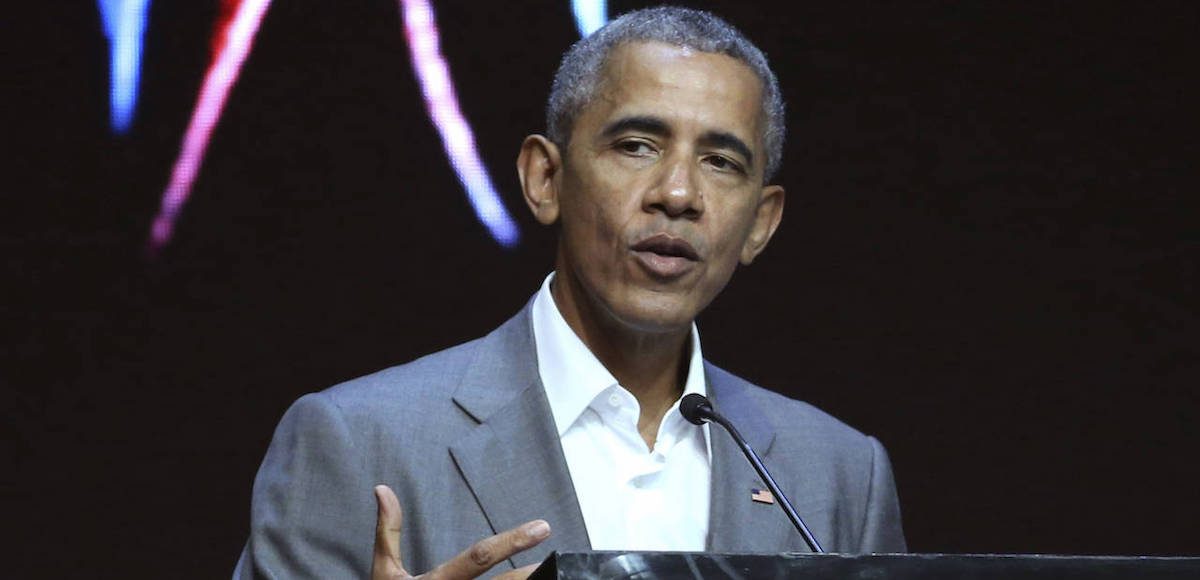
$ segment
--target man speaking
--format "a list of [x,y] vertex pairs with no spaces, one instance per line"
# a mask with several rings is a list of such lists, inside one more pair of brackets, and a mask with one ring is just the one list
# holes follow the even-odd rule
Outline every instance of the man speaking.
[[677,412],[682,395],[700,392],[741,429],[826,549],[837,552],[897,552],[905,549],[895,488],[886,454],[879,443],[806,404],[759,388],[703,360],[695,318],[726,285],[738,264],[749,264],[764,250],[782,218],[784,188],[767,184],[780,165],[784,126],[781,92],[762,52],[731,26],[709,13],[677,8],[657,8],[628,13],[569,49],[555,76],[547,109],[547,134],[525,138],[517,162],[524,199],[538,222],[560,228],[554,271],[518,315],[482,338],[300,399],[284,415],[254,483],[250,536],[234,575],[238,577],[392,578],[424,573],[440,578],[472,578],[488,572],[523,577],[552,550],[806,551],[807,547],[726,433],[690,424]]

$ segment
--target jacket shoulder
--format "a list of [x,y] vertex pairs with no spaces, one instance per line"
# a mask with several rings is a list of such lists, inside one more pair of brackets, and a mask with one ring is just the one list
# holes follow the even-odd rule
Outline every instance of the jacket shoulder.
[[842,450],[856,449],[870,453],[870,438],[866,435],[843,421],[807,402],[791,398],[755,384],[714,365],[709,365],[708,370],[715,380],[724,380],[740,388],[779,436],[786,438],[798,437],[811,441],[831,444]]
[[343,382],[321,391],[318,395],[332,403],[350,416],[365,412],[375,414],[389,407],[416,409],[438,401],[448,401],[470,365],[478,354],[482,339],[476,339],[419,358],[415,360]]

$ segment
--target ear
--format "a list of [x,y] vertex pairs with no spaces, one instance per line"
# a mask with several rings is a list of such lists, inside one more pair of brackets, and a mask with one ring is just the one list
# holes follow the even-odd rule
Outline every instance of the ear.
[[548,139],[540,135],[530,135],[523,141],[517,161],[517,168],[524,198],[535,218],[540,224],[549,225],[557,221],[559,213],[559,204],[558,195],[562,166],[560,153],[558,147]]
[[750,232],[742,248],[740,260],[743,265],[749,265],[766,247],[781,221],[785,196],[783,186],[773,185],[763,187]]

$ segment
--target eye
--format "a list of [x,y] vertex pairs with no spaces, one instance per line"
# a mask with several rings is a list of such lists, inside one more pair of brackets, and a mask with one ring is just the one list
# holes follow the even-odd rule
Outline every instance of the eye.
[[716,155],[712,155],[706,158],[706,160],[711,166],[720,171],[730,171],[740,173],[744,173],[745,172],[740,164],[727,157]]
[[616,148],[622,152],[634,156],[641,157],[648,156],[654,153],[654,148],[648,143],[643,140],[622,140],[616,144]]

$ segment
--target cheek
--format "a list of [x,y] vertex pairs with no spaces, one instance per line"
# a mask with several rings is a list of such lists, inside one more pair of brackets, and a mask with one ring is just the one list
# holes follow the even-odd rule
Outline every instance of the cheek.
[[621,188],[597,178],[593,178],[587,181],[591,185],[578,187],[569,203],[570,209],[575,214],[576,230],[573,234],[578,238],[588,238],[593,245],[605,248],[621,246],[627,219],[631,214],[628,205],[629,200],[617,193]]
[[740,261],[740,246],[735,248],[731,245],[727,247],[720,248],[720,259],[713,261],[709,266],[707,278],[708,280],[707,285],[713,294],[719,293],[722,288],[727,284]]
[[594,198],[581,196],[564,205],[564,214],[561,222],[563,241],[568,244],[577,268],[584,272],[589,271],[606,279],[611,276],[615,260],[621,246],[622,232],[619,222],[613,214],[611,207],[607,207],[602,201]]
[[756,212],[753,204],[743,202],[723,209],[722,215],[729,217],[712,235],[714,254],[722,257],[722,261],[731,260],[735,262],[739,259],[741,251],[752,229]]

